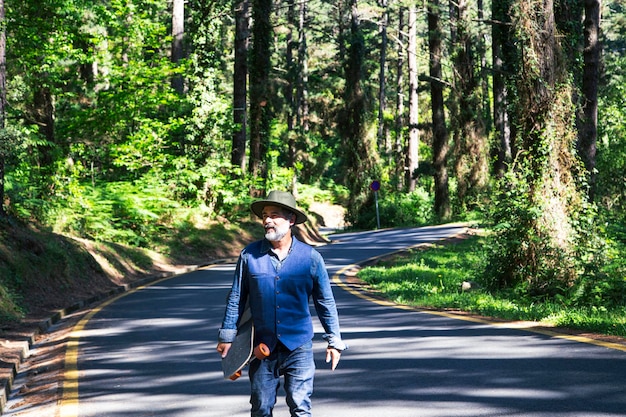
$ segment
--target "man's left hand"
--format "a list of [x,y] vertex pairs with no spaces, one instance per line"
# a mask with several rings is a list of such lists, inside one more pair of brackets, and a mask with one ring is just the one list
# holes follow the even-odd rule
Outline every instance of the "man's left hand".
[[331,370],[335,370],[338,364],[340,359],[341,353],[340,351],[334,348],[327,348],[326,359],[326,363],[331,363]]

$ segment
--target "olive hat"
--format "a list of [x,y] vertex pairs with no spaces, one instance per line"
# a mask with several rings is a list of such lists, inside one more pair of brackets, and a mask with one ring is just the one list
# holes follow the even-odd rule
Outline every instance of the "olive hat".
[[295,198],[290,192],[273,190],[268,195],[265,200],[260,200],[256,201],[251,204],[251,209],[258,217],[262,218],[262,212],[264,207],[269,205],[281,207],[295,214],[296,218],[295,223],[298,224],[306,222],[308,219],[306,214],[297,208]]

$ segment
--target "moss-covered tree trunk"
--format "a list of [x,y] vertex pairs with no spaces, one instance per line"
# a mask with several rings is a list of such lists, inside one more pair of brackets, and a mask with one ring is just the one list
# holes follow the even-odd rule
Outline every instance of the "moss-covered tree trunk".
[[572,283],[577,273],[576,253],[579,236],[577,228],[585,197],[580,191],[572,173],[576,171],[574,112],[572,102],[572,88],[568,58],[562,53],[561,40],[555,24],[554,5],[552,0],[518,0],[510,10],[517,49],[515,60],[510,62],[515,73],[508,90],[516,93],[512,103],[519,128],[515,138],[519,152],[512,169],[501,183],[500,193],[496,198],[496,252],[490,269],[499,287],[524,285],[530,292],[551,295]]

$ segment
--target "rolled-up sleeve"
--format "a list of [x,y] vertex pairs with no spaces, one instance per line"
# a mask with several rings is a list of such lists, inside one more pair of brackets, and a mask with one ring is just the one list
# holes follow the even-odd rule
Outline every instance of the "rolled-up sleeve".
[[244,306],[247,299],[247,290],[243,284],[244,271],[246,270],[246,256],[242,250],[238,260],[232,286],[227,298],[226,307],[224,316],[221,327],[218,332],[218,342],[233,343],[237,334],[237,325]]

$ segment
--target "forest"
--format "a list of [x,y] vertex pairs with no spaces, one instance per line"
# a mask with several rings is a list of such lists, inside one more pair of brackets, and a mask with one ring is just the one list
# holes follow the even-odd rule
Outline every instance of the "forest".
[[[346,225],[355,230],[377,228],[372,181],[378,181],[381,227],[405,227],[461,220],[477,222],[488,235],[480,281],[489,289],[515,291],[540,300],[557,299],[604,308],[626,305],[626,64],[626,2],[622,0],[455,0],[333,0],[0,0],[0,230],[21,225],[77,238],[150,249],[182,230],[199,229],[209,221],[236,223],[249,219],[248,203],[273,189],[292,190],[305,207],[312,201],[326,201],[346,207]],[[0,249],[0,296],[4,305],[21,303],[24,279],[9,263],[5,245]]]

